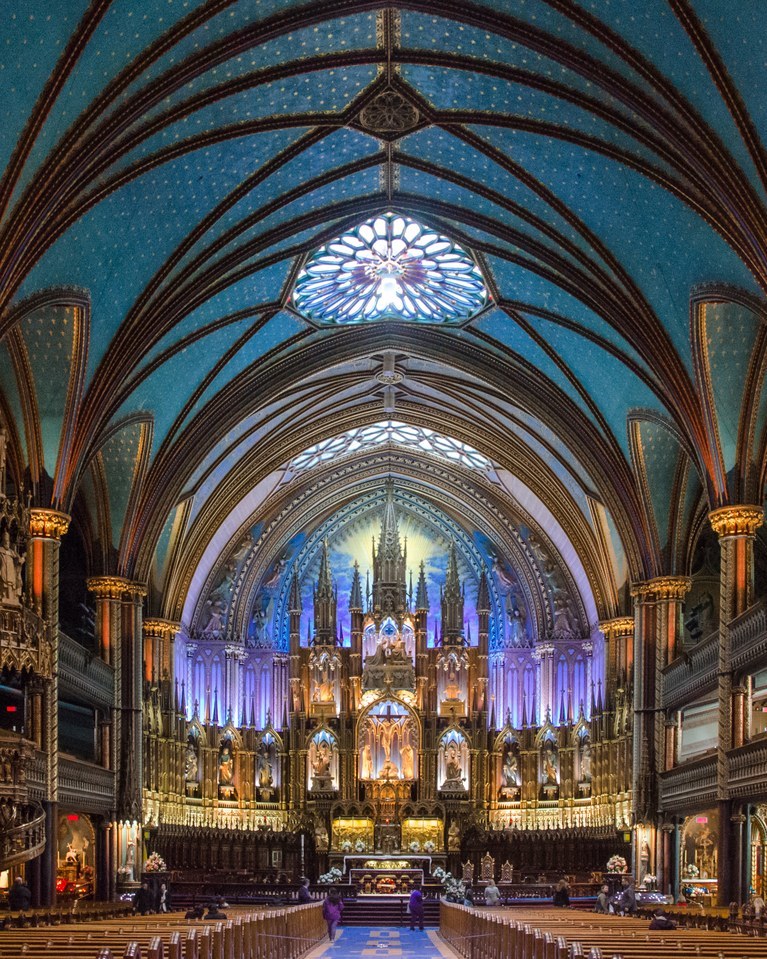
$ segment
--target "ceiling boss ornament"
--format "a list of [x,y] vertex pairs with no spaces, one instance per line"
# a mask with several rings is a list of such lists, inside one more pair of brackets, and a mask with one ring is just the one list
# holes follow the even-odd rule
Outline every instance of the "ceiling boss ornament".
[[389,212],[372,218],[321,247],[308,261],[299,274],[293,294],[293,307],[308,319],[325,324],[347,324],[389,319],[435,323],[466,321],[488,305],[489,293],[478,266],[464,250],[448,238],[405,216]]
[[393,90],[386,90],[370,102],[359,114],[359,124],[365,131],[390,139],[394,135],[401,135],[415,128],[419,123],[420,115],[417,109],[400,94]]

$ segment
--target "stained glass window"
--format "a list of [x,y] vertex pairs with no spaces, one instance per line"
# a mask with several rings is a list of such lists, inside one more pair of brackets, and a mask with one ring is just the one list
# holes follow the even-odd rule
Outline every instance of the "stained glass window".
[[293,294],[293,304],[297,311],[315,322],[333,324],[369,322],[389,318],[420,322],[438,323],[462,321],[474,315],[488,303],[489,294],[478,266],[464,250],[450,239],[407,217],[391,212],[368,220],[318,249],[299,274]]
[[430,429],[406,424],[398,421],[389,420],[350,430],[340,435],[313,445],[291,461],[287,471],[292,474],[305,471],[329,460],[341,457],[368,447],[374,447],[383,443],[390,442],[413,448],[460,464],[465,467],[489,474],[491,479],[495,479],[494,466],[491,460],[469,445],[451,437],[445,436]]

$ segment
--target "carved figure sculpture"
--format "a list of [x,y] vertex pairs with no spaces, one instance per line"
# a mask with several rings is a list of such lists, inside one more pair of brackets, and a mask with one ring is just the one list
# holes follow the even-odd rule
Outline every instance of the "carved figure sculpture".
[[269,751],[268,747],[264,742],[258,762],[259,767],[258,778],[258,784],[260,788],[268,788],[273,785],[272,766],[269,756]]
[[519,765],[517,756],[512,745],[508,745],[506,751],[503,763],[502,775],[503,777],[503,786],[506,788],[514,788],[519,786]]
[[314,777],[318,779],[328,778],[330,775],[331,762],[332,754],[329,745],[326,741],[321,741],[318,746],[312,766]]
[[590,740],[586,736],[581,745],[580,768],[582,782],[590,782],[592,774],[592,752]]
[[446,783],[461,783],[463,778],[461,766],[459,760],[458,750],[455,743],[451,742],[446,748],[445,759]]
[[415,779],[414,770],[414,752],[413,748],[409,743],[405,743],[401,748],[400,753],[402,772],[403,779],[410,780]]
[[198,776],[198,758],[196,744],[193,736],[189,735],[185,749],[184,764],[184,777],[186,781],[196,781]]
[[454,819],[451,824],[448,831],[448,852],[460,852],[461,838],[460,828],[456,819]]
[[544,746],[543,763],[543,770],[544,784],[549,785],[557,785],[557,755],[551,740],[547,740]]
[[362,761],[361,778],[366,779],[373,779],[373,763],[372,752],[370,744],[366,742],[362,751]]
[[233,786],[234,762],[231,741],[227,739],[222,742],[219,755],[219,784],[223,786]]
[[6,528],[3,532],[0,542],[0,602],[9,605],[19,605],[23,588],[21,574],[22,565],[24,561],[11,545],[9,532]]

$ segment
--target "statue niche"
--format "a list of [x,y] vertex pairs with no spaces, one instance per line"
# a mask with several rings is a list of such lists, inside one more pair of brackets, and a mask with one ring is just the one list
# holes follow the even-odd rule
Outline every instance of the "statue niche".
[[457,728],[447,730],[440,742],[438,762],[438,787],[440,791],[455,794],[464,794],[468,791],[469,781],[469,758],[468,743],[464,734]]
[[391,617],[384,620],[376,637],[375,628],[366,630],[366,639],[369,644],[374,638],[376,643],[375,651],[365,658],[363,673],[363,690],[380,690],[387,689],[415,691],[415,673],[412,656],[408,651],[405,640],[405,633],[413,630],[399,629]]
[[552,799],[557,798],[559,787],[559,778],[558,751],[556,743],[550,738],[546,738],[543,743],[541,749],[541,783],[544,796],[548,799]]
[[237,798],[234,782],[234,747],[231,739],[226,737],[221,740],[219,749],[218,766],[218,771],[219,799],[232,800]]
[[337,777],[337,751],[335,739],[326,729],[321,729],[312,736],[308,753],[310,787],[312,794],[335,792]]
[[185,791],[187,796],[196,797],[199,792],[199,735],[193,727],[188,733],[184,753],[184,771]]
[[504,738],[502,755],[500,797],[511,801],[518,799],[521,785],[520,758],[520,750],[519,743],[513,735],[509,734]]
[[309,663],[311,707],[312,715],[321,719],[335,717],[338,713],[340,697],[340,677],[342,669],[341,661],[336,653],[331,653],[324,649],[316,649],[312,651]]
[[440,655],[437,665],[437,673],[439,708],[440,715],[450,718],[457,718],[466,716],[466,707],[469,662],[466,652],[461,650],[452,649]]

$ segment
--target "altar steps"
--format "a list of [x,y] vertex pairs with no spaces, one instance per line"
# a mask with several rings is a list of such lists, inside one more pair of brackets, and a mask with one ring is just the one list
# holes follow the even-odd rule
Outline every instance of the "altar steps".
[[[408,926],[407,899],[394,896],[361,896],[356,899],[349,899],[344,901],[343,924],[351,926]],[[439,900],[424,900],[424,925],[436,928],[439,924]]]

